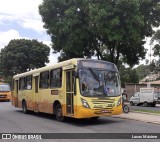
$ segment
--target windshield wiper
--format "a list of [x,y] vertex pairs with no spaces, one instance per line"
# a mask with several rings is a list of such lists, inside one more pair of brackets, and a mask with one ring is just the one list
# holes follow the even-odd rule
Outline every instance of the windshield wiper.
[[93,76],[96,80],[97,82],[101,82],[100,81],[96,74],[93,70],[94,69],[89,68],[89,70]]

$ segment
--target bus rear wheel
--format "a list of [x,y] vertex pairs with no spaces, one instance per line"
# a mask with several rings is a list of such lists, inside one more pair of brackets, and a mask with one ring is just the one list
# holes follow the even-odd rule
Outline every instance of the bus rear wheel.
[[26,114],[28,113],[26,101],[23,101],[22,104],[23,113]]
[[63,122],[65,118],[63,115],[63,111],[61,105],[62,104],[57,104],[56,107],[55,116],[56,114],[56,119],[61,122]]

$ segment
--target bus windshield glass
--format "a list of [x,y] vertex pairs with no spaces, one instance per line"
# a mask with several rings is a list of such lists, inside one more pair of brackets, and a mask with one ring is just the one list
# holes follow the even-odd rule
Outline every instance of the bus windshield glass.
[[0,92],[9,92],[10,90],[10,86],[7,84],[0,84]]
[[104,70],[89,68],[82,68],[84,69],[79,69],[79,75],[80,85],[81,93],[83,96],[90,97],[96,97],[113,96],[119,96],[120,94],[120,88],[119,77],[118,72],[114,71]]

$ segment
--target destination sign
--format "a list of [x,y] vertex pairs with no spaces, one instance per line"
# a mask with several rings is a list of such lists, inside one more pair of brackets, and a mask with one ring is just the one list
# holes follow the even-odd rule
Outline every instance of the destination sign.
[[88,61],[83,61],[81,62],[83,67],[92,68],[97,68],[110,70],[115,71],[117,71],[117,69],[115,65],[111,63],[107,63],[106,61],[106,63],[102,62],[98,62]]

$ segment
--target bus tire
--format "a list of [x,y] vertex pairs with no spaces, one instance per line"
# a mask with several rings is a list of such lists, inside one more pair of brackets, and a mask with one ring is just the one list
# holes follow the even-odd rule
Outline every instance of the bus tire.
[[65,118],[63,115],[63,111],[60,103],[59,102],[56,106],[55,115],[57,120],[61,122],[63,122]]
[[23,113],[26,114],[28,113],[26,101],[24,100],[22,103],[22,105]]

